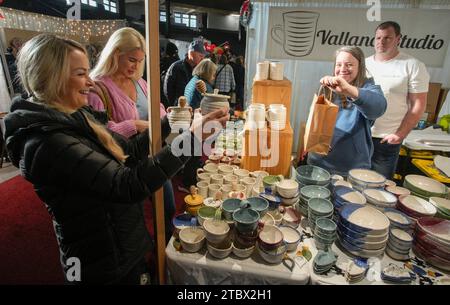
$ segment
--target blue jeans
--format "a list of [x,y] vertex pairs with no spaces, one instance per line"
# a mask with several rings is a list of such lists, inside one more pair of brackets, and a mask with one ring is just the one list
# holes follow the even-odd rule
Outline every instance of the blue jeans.
[[372,158],[372,169],[386,177],[388,179],[392,179],[396,169],[400,150],[402,144],[397,144],[379,143],[383,138],[372,138],[374,147],[374,152]]

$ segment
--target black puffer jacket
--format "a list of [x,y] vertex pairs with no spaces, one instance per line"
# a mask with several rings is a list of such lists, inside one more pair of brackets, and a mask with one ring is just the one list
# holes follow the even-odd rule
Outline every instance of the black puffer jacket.
[[[144,221],[142,203],[149,194],[162,186],[165,181],[173,176],[187,161],[188,157],[175,157],[167,146],[153,158],[148,158],[149,144],[148,132],[139,135],[129,141],[116,134],[112,134],[129,157],[124,165],[117,161],[101,144],[86,121],[88,115],[100,121],[106,122],[106,115],[84,107],[69,115],[60,112],[40,104],[20,99],[14,101],[11,111],[5,118],[5,134],[8,153],[14,165],[20,168],[23,176],[34,185],[35,191],[44,202],[53,219],[55,231],[60,248],[62,266],[65,272],[70,266],[65,265],[69,257],[79,257],[81,264],[81,281],[85,283],[113,283],[121,279],[144,255],[152,246]],[[170,129],[165,119],[162,127],[164,139]],[[187,143],[194,144],[190,133],[186,133],[181,136],[190,138]]]

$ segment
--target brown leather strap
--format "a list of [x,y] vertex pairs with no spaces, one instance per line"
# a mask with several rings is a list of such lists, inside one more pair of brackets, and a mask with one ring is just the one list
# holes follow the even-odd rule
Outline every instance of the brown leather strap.
[[109,94],[109,92],[107,88],[103,83],[99,81],[95,81],[94,84],[95,82],[94,88],[91,90],[94,92],[99,96],[103,104],[108,117],[108,120],[112,120],[112,113],[111,98]]

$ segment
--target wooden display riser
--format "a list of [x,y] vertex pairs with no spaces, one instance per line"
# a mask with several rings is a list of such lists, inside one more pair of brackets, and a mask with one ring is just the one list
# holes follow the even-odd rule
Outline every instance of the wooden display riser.
[[258,130],[250,130],[246,124],[244,132],[245,132],[243,147],[243,154],[241,163],[241,167],[250,171],[263,170],[271,174],[276,175],[280,174],[289,178],[290,172],[292,147],[293,143],[293,131],[288,121],[285,129],[280,131],[272,130],[268,127]]
[[287,119],[289,120],[290,116],[292,85],[290,81],[286,79],[278,81],[272,80],[263,80],[257,81],[256,79],[253,83],[252,92],[252,103],[262,103],[267,107],[271,104],[283,104],[287,109]]

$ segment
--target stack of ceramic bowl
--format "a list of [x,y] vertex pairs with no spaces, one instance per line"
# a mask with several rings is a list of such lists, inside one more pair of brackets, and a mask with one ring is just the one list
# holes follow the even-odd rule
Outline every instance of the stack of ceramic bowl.
[[448,195],[449,191],[447,187],[443,184],[431,178],[423,176],[417,175],[407,175],[404,180],[403,186],[411,191],[411,194],[428,200],[429,197],[439,197],[444,198]]
[[408,195],[404,196],[400,196],[397,205],[397,209],[405,213],[413,222],[413,226],[418,219],[422,217],[433,216],[435,215],[437,211],[436,207],[426,200],[420,197],[412,195]]
[[352,204],[345,204],[339,211],[337,235],[340,245],[348,252],[356,256],[364,258],[375,257],[381,256],[385,249],[387,243],[390,223],[388,218],[382,213],[376,209],[368,205]]
[[388,242],[386,249],[386,253],[392,258],[396,260],[408,260],[410,251],[412,246],[413,238],[408,232],[395,228],[390,230]]
[[172,222],[173,228],[174,226],[174,230],[173,234],[175,238],[178,238],[178,235],[180,231],[184,228],[189,227],[194,227],[198,225],[197,217],[188,213],[184,212],[186,213],[179,214],[173,217]]
[[258,235],[258,239],[257,248],[259,254],[263,259],[265,261],[270,264],[278,264],[282,261],[287,250],[286,246],[284,242],[284,237],[282,231],[278,227],[267,225],[265,225]]
[[301,188],[299,197],[300,199],[296,206],[295,207],[300,213],[306,217],[308,216],[308,200],[314,198],[320,198],[327,199],[329,200],[331,195],[330,191],[326,188],[321,186],[315,185],[309,185]]
[[279,196],[281,200],[281,203],[286,206],[291,206],[295,204],[299,201],[299,185],[297,181],[290,179],[283,179],[283,180],[277,183],[276,186],[276,191]]
[[386,178],[380,174],[374,171],[366,169],[351,169],[348,174],[348,181],[352,184],[353,188],[362,191],[368,188],[384,188],[386,180]]
[[179,236],[182,248],[186,251],[192,253],[200,251],[204,244],[205,238],[205,232],[199,227],[187,227],[183,229],[179,232]]
[[435,216],[441,218],[445,219],[450,220],[450,200],[438,197],[429,197],[429,202],[433,204],[436,208],[437,212]]
[[333,212],[334,210],[333,205],[329,200],[322,198],[313,198],[308,200],[308,219],[309,225],[311,229],[311,232],[314,232],[317,219],[322,218],[330,218],[333,216]]
[[329,249],[330,250],[326,251],[319,250],[314,259],[313,263],[313,267],[314,273],[318,274],[322,274],[328,272],[333,266],[336,262],[337,260],[337,256],[334,252]]
[[337,226],[333,220],[326,218],[318,218],[316,221],[316,225],[314,231],[314,239],[317,249],[321,249],[324,250],[329,248],[334,242],[336,238],[336,234]]
[[331,176],[329,172],[319,167],[310,165],[301,165],[296,170],[296,180],[299,184],[300,188],[307,185],[317,185],[321,186],[328,187],[331,180]]
[[400,211],[395,209],[392,209],[388,208],[390,209],[385,209],[383,213],[387,216],[390,222],[390,228],[393,229],[398,229],[409,232],[410,234],[413,229],[413,223],[409,217],[407,215]]
[[367,203],[371,205],[379,210],[383,212],[384,208],[394,208],[397,202],[397,197],[394,195],[386,191],[377,189],[366,189],[363,191],[363,195],[367,198]]
[[450,272],[450,221],[444,219],[432,217],[425,217],[418,220],[415,232],[413,244],[412,248],[415,254],[427,262],[436,267]]
[[334,198],[333,202],[335,213],[333,218],[336,222],[339,211],[345,204],[350,203],[363,205],[366,204],[367,200],[360,192],[352,188],[345,186],[339,185],[333,188],[333,198]]

